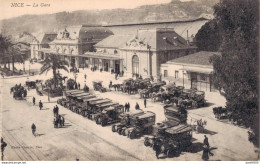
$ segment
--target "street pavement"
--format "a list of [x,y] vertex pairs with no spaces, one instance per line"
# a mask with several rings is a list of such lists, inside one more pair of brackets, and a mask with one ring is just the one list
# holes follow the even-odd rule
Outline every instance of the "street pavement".
[[[116,160],[149,160],[156,160],[155,153],[150,147],[145,147],[143,143],[144,137],[137,139],[131,140],[125,136],[121,136],[111,131],[111,126],[102,127],[94,122],[74,113],[59,105],[60,112],[65,118],[65,127],[57,129],[53,127],[53,114],[52,110],[56,102],[57,98],[51,98],[49,103],[47,96],[41,96],[37,95],[35,90],[29,90],[27,100],[14,100],[9,92],[11,87],[19,83],[24,84],[28,77],[19,77],[8,79],[0,79],[1,83],[1,98],[0,102],[2,107],[1,112],[2,127],[1,132],[4,139],[8,145],[5,150],[4,160],[30,160],[62,160]],[[258,160],[256,149],[248,140],[247,129],[233,125],[226,121],[219,121],[215,119],[212,110],[213,106],[221,106],[225,105],[225,99],[217,93],[212,93],[206,92],[207,106],[199,109],[188,110],[188,123],[193,124],[194,120],[202,119],[207,121],[206,130],[206,134],[209,139],[210,146],[214,148],[213,152],[215,156],[210,156],[210,160]],[[148,99],[147,108],[144,108],[143,101],[138,95],[131,95],[113,90],[105,93],[93,91],[98,97],[108,98],[123,105],[128,101],[131,106],[130,110],[134,110],[135,103],[138,102],[141,108],[156,113],[156,123],[165,120],[162,103],[155,103]],[[80,82],[82,89],[85,83],[84,74],[87,74],[86,84],[93,90],[92,80],[102,80],[105,87],[108,87],[110,80],[114,83],[122,83],[122,80],[130,77],[121,77],[117,80],[114,79],[114,75],[106,72],[93,72],[88,69],[82,70],[77,75],[76,81]],[[184,152],[178,157],[170,158],[165,158],[162,154],[160,160],[201,160],[202,153],[201,146],[205,134],[199,134],[193,132],[194,151],[192,153]],[[28,79],[32,80],[41,79],[45,80],[52,76],[51,71],[47,74],[32,76]],[[31,123],[36,123],[38,137],[34,137],[31,132]],[[70,74],[60,70],[63,75],[74,79],[75,77],[72,73]],[[39,100],[42,100],[44,107],[40,112],[38,105]],[[33,107],[32,100],[35,95],[37,104]]]

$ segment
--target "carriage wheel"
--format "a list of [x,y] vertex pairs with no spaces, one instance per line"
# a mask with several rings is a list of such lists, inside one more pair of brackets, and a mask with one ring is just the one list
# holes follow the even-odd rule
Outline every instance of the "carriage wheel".
[[169,151],[168,149],[166,153],[167,157],[171,157],[172,153],[172,152],[170,148]]
[[112,127],[112,132],[116,132],[117,130],[116,131],[116,126],[114,124]]
[[126,135],[127,131],[126,133],[127,129],[122,129],[121,135],[122,134],[123,136],[127,136]]
[[122,135],[122,129],[117,129],[118,134],[121,135]]
[[107,123],[105,121],[101,121],[101,126],[104,127]]
[[148,139],[145,139],[144,144],[146,147],[150,146],[150,143]]
[[129,138],[132,139],[133,139],[137,136],[136,135],[135,131],[131,131],[129,134]]

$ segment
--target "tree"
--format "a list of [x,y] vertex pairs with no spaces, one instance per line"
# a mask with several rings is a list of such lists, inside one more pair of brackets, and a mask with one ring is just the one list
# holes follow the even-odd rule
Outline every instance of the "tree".
[[68,72],[69,72],[68,68],[65,66],[69,64],[66,61],[62,60],[61,59],[59,55],[51,54],[47,56],[43,62],[43,66],[41,67],[40,74],[43,74],[45,71],[46,73],[51,70],[52,70],[53,74],[54,86],[56,89],[58,82],[58,78],[57,71],[58,69],[62,69]]
[[221,56],[214,56],[212,59],[214,70],[213,82],[218,89],[224,92],[224,95],[227,101],[226,106],[231,113],[231,117],[240,124],[251,128],[252,132],[249,138],[255,145],[259,145],[259,123],[258,100],[258,59],[259,25],[258,0],[222,0],[214,6],[214,10],[217,23],[220,29],[223,40],[221,46]]
[[1,64],[4,64],[5,69],[6,67],[6,63],[8,63],[8,59],[9,59],[7,55],[7,54],[9,47],[11,47],[12,44],[11,43],[10,39],[6,37],[1,34],[0,35],[0,56]]
[[199,50],[202,51],[218,51],[220,46],[222,42],[222,36],[220,32],[220,30],[216,21],[216,19],[212,19],[214,20],[211,20],[201,27],[201,28],[198,32],[195,37],[196,39],[196,44]]
[[17,62],[23,63],[25,59],[24,55],[20,50],[10,39],[11,38],[6,37],[1,34],[0,35],[0,58],[2,65],[3,63],[6,69],[6,66],[7,62],[10,70],[10,66],[9,64],[12,63],[13,69],[13,73],[14,71],[14,63]]

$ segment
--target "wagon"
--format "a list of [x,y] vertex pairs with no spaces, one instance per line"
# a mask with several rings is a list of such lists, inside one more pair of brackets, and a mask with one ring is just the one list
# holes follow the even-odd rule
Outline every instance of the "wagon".
[[34,81],[26,81],[26,86],[30,88],[35,89],[36,87],[36,82]]
[[95,119],[97,124],[102,124],[100,125],[104,126],[108,124],[115,123],[120,121],[119,115],[122,113],[123,113],[123,106],[118,104],[114,104],[107,108],[103,109],[101,113],[97,114]]
[[173,155],[177,155],[183,151],[186,150],[190,150],[190,148],[192,144],[191,140],[192,138],[192,129],[190,126],[183,124],[178,125],[173,127],[167,128],[165,130],[157,132],[155,132],[154,136],[150,138],[148,137],[145,138],[144,144],[147,146],[152,146],[154,150],[156,144],[160,149],[160,153],[163,153],[167,155],[167,157],[171,157]]
[[106,87],[105,89],[102,85],[102,81],[93,81],[93,87],[95,91],[106,92]]

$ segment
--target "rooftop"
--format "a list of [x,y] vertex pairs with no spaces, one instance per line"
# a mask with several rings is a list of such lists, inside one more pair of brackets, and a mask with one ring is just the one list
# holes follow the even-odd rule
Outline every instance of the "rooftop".
[[106,38],[102,40],[93,46],[98,47],[114,48],[118,48],[121,47],[128,41],[132,38],[134,38],[134,35],[120,35],[116,34],[118,35],[113,35],[109,36]]
[[122,48],[127,50],[128,49],[133,50],[131,49],[142,50],[152,50],[156,51],[175,50],[182,49],[197,48],[189,45],[185,39],[178,34],[177,34],[173,28],[154,28],[150,29],[139,29],[135,37],[128,41]]
[[210,57],[212,57],[214,55],[221,55],[219,54],[221,53],[217,52],[201,51],[199,52],[182,57],[178,58],[175,59],[167,62],[168,63],[173,63],[190,64],[199,65],[212,66],[212,63],[210,63]]

